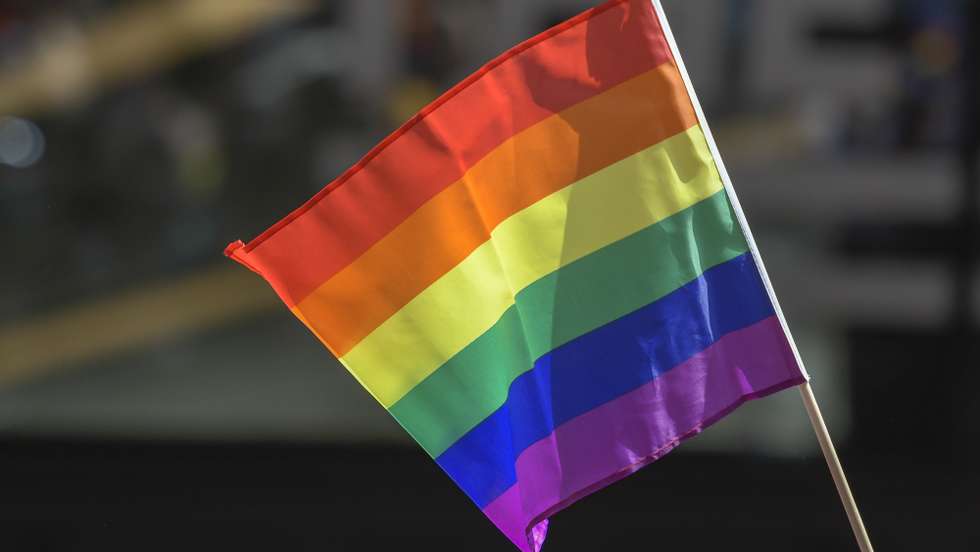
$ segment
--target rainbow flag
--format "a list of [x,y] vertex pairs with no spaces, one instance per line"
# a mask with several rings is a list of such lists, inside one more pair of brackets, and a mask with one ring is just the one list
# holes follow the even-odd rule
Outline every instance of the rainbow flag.
[[226,253],[265,278],[289,307],[520,550],[537,552],[545,537],[548,517],[572,502],[641,468],[746,401],[805,381],[726,185],[658,14],[649,0],[614,0],[586,12],[510,50],[440,97],[302,206],[247,245],[232,243]]

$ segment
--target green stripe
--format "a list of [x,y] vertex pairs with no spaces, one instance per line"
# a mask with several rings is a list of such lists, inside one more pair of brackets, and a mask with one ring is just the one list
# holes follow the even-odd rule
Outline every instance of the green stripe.
[[517,295],[514,303],[496,324],[429,376],[389,409],[398,422],[435,458],[505,402],[510,384],[516,377],[533,367],[533,360],[563,344],[654,301],[698,277],[703,271],[744,253],[748,248],[723,190],[689,208],[591,254],[535,282]]

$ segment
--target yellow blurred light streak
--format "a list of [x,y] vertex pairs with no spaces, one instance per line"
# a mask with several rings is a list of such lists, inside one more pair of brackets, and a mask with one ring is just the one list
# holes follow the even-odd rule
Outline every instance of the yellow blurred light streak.
[[180,279],[143,287],[0,328],[0,386],[12,385],[44,376],[113,354],[123,353],[274,311],[281,306],[274,292],[253,274],[229,263],[215,266]]
[[65,23],[50,28],[41,38],[39,48],[14,69],[0,74],[0,113],[26,115],[83,101],[98,89],[164,68],[194,55],[229,43],[256,29],[283,18],[300,15],[314,9],[313,0],[170,0],[122,8],[86,29],[78,30]]

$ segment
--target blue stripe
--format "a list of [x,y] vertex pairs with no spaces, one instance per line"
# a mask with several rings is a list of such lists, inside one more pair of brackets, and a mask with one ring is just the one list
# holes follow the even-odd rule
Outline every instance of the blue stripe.
[[775,314],[750,254],[744,254],[704,272],[699,278],[644,307],[561,346],[537,360],[533,369],[512,382],[506,403],[462,437],[435,460],[481,509],[516,482],[515,463],[520,453],[530,445],[550,434],[556,427],[569,420],[645,384],[705,349],[726,334],[748,326]]

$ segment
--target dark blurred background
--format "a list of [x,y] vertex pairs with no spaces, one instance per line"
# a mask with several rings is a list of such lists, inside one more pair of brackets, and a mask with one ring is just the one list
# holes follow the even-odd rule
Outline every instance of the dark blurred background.
[[[511,45],[590,6],[581,0],[6,0],[0,8],[0,551],[100,550],[509,550],[509,544],[283,306],[258,277],[220,257],[228,241],[253,237],[312,195],[428,101]],[[663,0],[675,32],[802,352],[878,550],[980,550],[975,534],[980,509],[977,446],[980,292],[978,226],[978,4],[971,0]],[[555,516],[546,550],[850,550],[854,543],[795,390],[748,405],[653,466]]]

